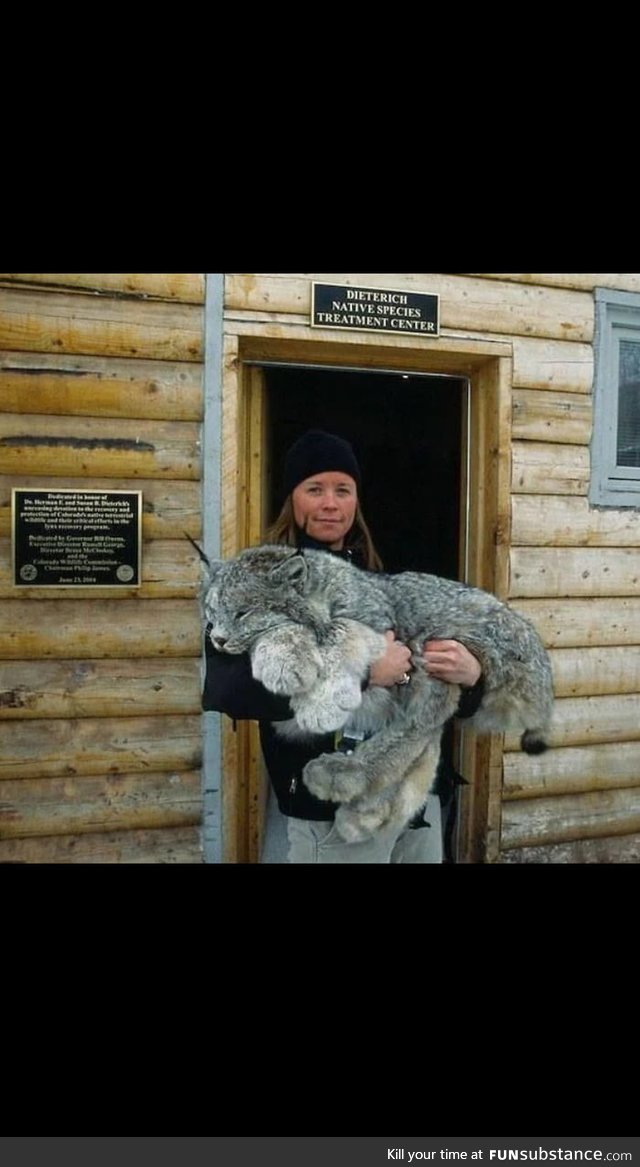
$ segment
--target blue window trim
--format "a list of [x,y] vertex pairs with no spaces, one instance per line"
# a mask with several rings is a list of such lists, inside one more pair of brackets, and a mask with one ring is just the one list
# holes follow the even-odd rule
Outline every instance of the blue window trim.
[[640,507],[640,467],[617,466],[617,432],[619,393],[619,346],[621,340],[632,340],[640,345],[640,293],[619,292],[606,288],[595,288],[595,301],[593,427],[591,445],[591,474],[589,500],[592,505],[615,507]]

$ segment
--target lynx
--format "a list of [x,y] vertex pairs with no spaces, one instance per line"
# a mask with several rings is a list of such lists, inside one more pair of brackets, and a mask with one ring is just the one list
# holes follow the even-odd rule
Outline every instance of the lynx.
[[[250,654],[253,676],[272,692],[289,695],[293,719],[275,724],[278,734],[307,737],[340,729],[346,725],[370,736],[351,754],[324,754],[305,765],[303,781],[318,798],[340,802],[335,826],[346,842],[362,841],[393,822],[400,830],[424,804],[438,763],[442,726],[456,712],[461,688],[430,677],[423,668],[422,645],[429,639],[455,639],[466,645],[482,663],[485,687],[482,705],[468,724],[481,733],[520,728],[522,749],[530,753],[543,752],[553,706],[551,663],[536,631],[521,615],[486,591],[432,575],[409,572],[392,575],[367,572],[336,556],[319,551],[266,545],[243,551],[231,560],[209,564],[209,576],[203,594],[204,614],[213,646],[221,652]],[[384,632],[390,628],[411,648],[414,668],[410,685],[362,688],[370,664],[385,652]]]

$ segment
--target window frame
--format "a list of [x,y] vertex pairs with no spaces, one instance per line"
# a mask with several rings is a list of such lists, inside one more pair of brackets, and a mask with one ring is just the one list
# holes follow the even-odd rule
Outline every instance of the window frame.
[[640,467],[618,465],[617,441],[620,388],[619,380],[620,340],[640,344],[640,293],[619,292],[608,288],[595,288],[595,306],[593,419],[589,500],[592,505],[615,507],[640,507]]

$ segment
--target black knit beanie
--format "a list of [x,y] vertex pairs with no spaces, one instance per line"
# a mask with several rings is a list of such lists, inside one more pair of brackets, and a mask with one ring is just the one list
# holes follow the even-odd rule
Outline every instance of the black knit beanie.
[[331,471],[342,471],[354,479],[359,491],[360,487],[360,469],[353,450],[349,442],[335,435],[319,430],[311,430],[302,435],[290,448],[285,458],[283,480],[284,495],[288,496],[300,482],[316,474]]

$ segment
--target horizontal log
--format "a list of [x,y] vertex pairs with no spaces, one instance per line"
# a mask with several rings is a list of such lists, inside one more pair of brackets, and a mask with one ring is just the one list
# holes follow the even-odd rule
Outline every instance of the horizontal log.
[[194,480],[107,478],[91,478],[89,483],[77,478],[58,478],[41,475],[29,476],[15,474],[11,475],[0,475],[0,537],[11,537],[11,507],[12,489],[53,490],[71,489],[75,490],[142,491],[142,531],[144,540],[165,539],[182,539],[186,530],[194,539],[199,539],[202,531],[201,483]]
[[512,520],[511,541],[513,546],[554,546],[635,547],[640,546],[640,512],[629,509],[591,509],[587,498],[571,496],[529,495],[512,495]]
[[123,774],[146,771],[190,770],[201,766],[201,716],[170,716],[159,717],[98,718],[7,721],[2,726],[3,747],[0,759],[0,780],[54,777],[74,777],[78,775]]
[[590,442],[592,421],[592,405],[590,396],[573,393],[563,393],[546,390],[513,390],[513,413],[512,432],[515,439],[584,445]]
[[587,599],[555,600],[515,600],[512,605],[534,624],[547,647],[607,646],[640,644],[640,600],[626,597],[602,598],[595,597]]
[[505,753],[503,759],[504,780],[503,793],[505,800],[547,796],[553,794],[562,794],[640,786],[640,741],[618,741],[612,744],[599,744],[552,749],[541,755],[529,755],[517,752]]
[[203,365],[185,362],[126,360],[109,357],[10,352],[0,352],[0,411],[26,414],[82,415],[179,420],[201,420],[203,413]]
[[640,645],[626,645],[621,647],[571,648],[550,650],[556,697],[581,696],[630,693],[640,693]]
[[505,274],[463,273],[485,279],[504,280],[541,286],[569,288],[580,290],[591,291],[596,287],[606,287],[625,291],[640,292],[640,274],[625,273],[621,274],[585,273],[569,273],[523,274],[509,273]]
[[87,600],[80,603],[76,599],[34,601],[17,599],[0,604],[0,659],[38,660],[43,658],[70,659],[177,657],[194,657],[202,651],[202,627],[198,602],[194,600]]
[[583,794],[531,799],[502,804],[501,849],[526,846],[567,842],[571,840],[631,835],[640,831],[640,788],[599,791]]
[[228,379],[238,374],[238,340],[242,336],[243,354],[246,360],[276,360],[281,356],[289,363],[315,363],[329,367],[346,362],[353,365],[356,352],[358,367],[366,368],[424,372],[427,358],[429,372],[469,376],[489,359],[505,358],[510,361],[512,356],[512,342],[485,336],[469,337],[447,334],[445,346],[441,337],[421,340],[418,348],[408,335],[386,336],[383,344],[366,332],[341,333],[339,329],[311,329],[306,318],[284,317],[285,323],[277,323],[267,314],[243,313],[241,321],[234,317],[225,321],[224,347],[226,351],[225,369]]
[[201,662],[199,657],[181,659],[121,660],[3,661],[0,671],[0,719],[100,717],[148,716],[198,714],[201,710]]
[[167,772],[127,773],[96,776],[7,780],[0,782],[0,839],[77,834],[134,829],[146,829],[197,826],[202,818],[201,776],[198,770]]
[[127,273],[121,274],[107,273],[0,273],[0,283],[69,291],[87,291],[141,297],[151,297],[164,300],[192,303],[204,303],[205,278],[203,274],[191,273]]
[[533,338],[513,337],[513,387],[587,394],[592,391],[594,362],[592,344]]
[[286,274],[231,274],[225,276],[225,310],[231,311],[235,309],[304,314],[310,314],[312,281],[437,294],[440,298],[441,327],[452,329],[471,329],[488,332],[590,342],[593,337],[594,306],[591,294],[571,290],[531,287],[510,282],[490,281],[463,276],[438,274]]
[[640,548],[539,548],[517,547],[510,551],[510,593],[511,597],[636,596],[640,588]]
[[173,304],[157,301],[56,293],[49,291],[31,291],[4,289],[0,297],[0,349],[34,352],[74,353],[146,359],[201,362],[203,358],[204,313],[201,305]]
[[592,839],[578,839],[571,842],[515,848],[502,852],[498,860],[499,863],[515,864],[613,864],[640,863],[640,833]]
[[[199,594],[202,575],[200,558],[186,538],[174,540],[156,540],[142,544],[142,584],[136,588],[118,585],[117,594],[123,597],[137,597],[141,600],[152,599],[188,598]],[[0,539],[0,599],[32,598],[37,599],[64,599],[71,595],[79,601],[86,599],[114,599],[114,588],[95,586],[79,587],[27,586],[14,586],[11,568],[11,554],[10,541]]]
[[61,417],[0,413],[0,473],[12,474],[91,477],[199,479],[201,457],[200,426],[193,422],[168,422],[106,418]]
[[588,493],[590,478],[590,456],[588,447],[570,444],[559,444],[548,442],[514,441],[512,445],[512,481],[511,488],[514,493],[523,493],[565,495],[584,495]]
[[15,863],[27,864],[112,863],[141,864],[194,864],[204,862],[198,826],[147,830],[123,830],[77,835],[44,836],[0,840],[0,864]]
[[[553,748],[620,741],[625,742],[640,740],[639,693],[618,693],[614,695],[604,695],[558,698],[555,702],[551,727],[547,739],[549,746]],[[510,733],[505,736],[504,747],[506,751],[519,751],[519,734]]]
[[[418,365],[407,363],[406,368],[418,367],[424,370],[424,353],[429,352],[429,369],[467,374],[455,352],[467,350],[474,354],[481,351],[487,356],[513,357],[513,385],[520,388],[545,389],[586,394],[591,392],[593,380],[593,348],[591,344],[494,334],[490,336],[467,329],[450,330],[443,327],[440,337],[434,342],[420,341]],[[341,336],[337,329],[315,330],[310,328],[308,316],[239,310],[235,309],[225,318],[225,338],[237,340],[238,335],[284,340],[288,342],[288,360],[299,343],[300,358],[316,360],[320,363],[339,362],[329,351]],[[350,333],[347,350],[341,354],[344,360],[356,347],[360,350],[358,359],[364,368],[368,362],[366,350],[372,347],[371,333]],[[415,355],[408,338],[404,337],[385,337],[385,346],[409,360]],[[398,367],[384,363],[376,353],[368,363],[377,367]],[[310,343],[314,348],[313,356],[307,351]],[[323,337],[321,345],[317,340],[319,333]],[[231,359],[237,364],[237,353]],[[449,367],[443,366],[446,357]],[[271,355],[258,353],[253,356]]]

